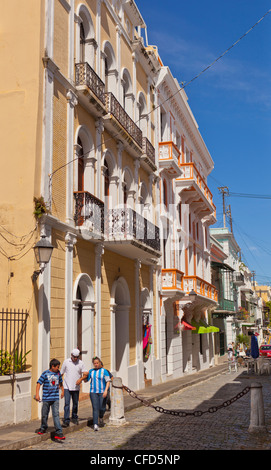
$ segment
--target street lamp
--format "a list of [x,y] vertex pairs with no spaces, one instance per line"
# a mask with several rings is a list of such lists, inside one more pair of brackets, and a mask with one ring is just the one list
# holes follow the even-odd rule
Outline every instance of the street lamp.
[[39,264],[40,268],[40,270],[35,270],[32,276],[32,281],[35,282],[40,274],[44,271],[45,267],[45,266],[50,260],[52,253],[54,247],[51,244],[46,238],[45,235],[42,235],[40,240],[36,244],[34,247],[34,251],[37,263]]
[[194,290],[193,288],[189,293],[190,294],[188,294],[191,301],[194,302],[196,300],[197,296],[197,294]]

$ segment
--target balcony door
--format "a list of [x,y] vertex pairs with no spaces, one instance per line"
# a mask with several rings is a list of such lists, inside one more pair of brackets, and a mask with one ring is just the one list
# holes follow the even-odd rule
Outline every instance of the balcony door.
[[84,191],[84,176],[85,164],[84,159],[83,146],[80,138],[78,136],[78,143],[79,147],[78,156],[78,184],[77,182],[78,191]]
[[77,33],[76,58],[76,62],[82,63],[87,62],[91,67],[95,69],[95,32],[93,23],[91,15],[88,9],[85,5],[80,5],[78,13],[79,21]]
[[86,62],[85,61],[85,49],[86,37],[83,23],[81,23],[80,26],[80,63]]

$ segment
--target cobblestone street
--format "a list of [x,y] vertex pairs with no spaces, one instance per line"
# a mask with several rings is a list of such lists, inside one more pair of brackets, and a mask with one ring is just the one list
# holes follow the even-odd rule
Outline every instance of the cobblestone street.
[[234,397],[253,382],[262,383],[266,426],[267,431],[257,434],[248,432],[250,421],[250,404],[251,396],[250,391],[230,405],[213,413],[206,413],[198,417],[191,416],[181,417],[157,413],[154,409],[144,406],[125,413],[126,424],[118,427],[107,424],[96,433],[90,426],[66,436],[66,440],[60,444],[48,440],[24,450],[139,450],[143,451],[158,450],[162,451],[169,450],[175,451],[186,450],[269,450],[271,446],[271,437],[269,433],[271,424],[271,381],[270,376],[261,376],[249,375],[244,371],[236,373],[224,373],[199,384],[187,388],[157,402],[164,409],[191,411],[195,410],[206,411],[212,406],[217,406]]

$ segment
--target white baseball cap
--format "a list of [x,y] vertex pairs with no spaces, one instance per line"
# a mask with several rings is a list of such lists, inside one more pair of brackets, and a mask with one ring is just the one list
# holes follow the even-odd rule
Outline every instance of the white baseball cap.
[[80,351],[78,349],[74,349],[71,351],[71,355],[75,357],[78,357],[80,355]]

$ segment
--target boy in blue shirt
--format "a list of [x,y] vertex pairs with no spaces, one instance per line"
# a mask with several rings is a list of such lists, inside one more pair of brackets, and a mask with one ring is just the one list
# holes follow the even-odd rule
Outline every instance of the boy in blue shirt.
[[37,434],[42,434],[46,433],[48,426],[48,417],[51,406],[52,409],[52,413],[55,429],[55,439],[64,440],[65,438],[63,434],[59,416],[59,388],[62,391],[61,396],[62,399],[64,395],[64,391],[62,377],[60,371],[59,372],[60,362],[56,359],[52,359],[50,362],[50,368],[42,373],[40,377],[37,382],[35,399],[40,402],[40,387],[43,386],[42,402],[43,402],[42,408],[42,412],[41,427]]

